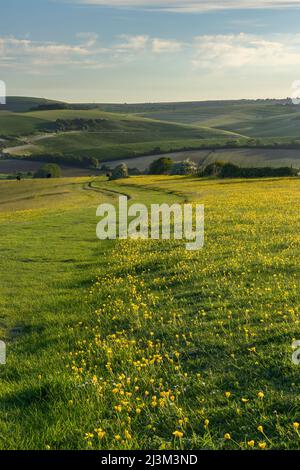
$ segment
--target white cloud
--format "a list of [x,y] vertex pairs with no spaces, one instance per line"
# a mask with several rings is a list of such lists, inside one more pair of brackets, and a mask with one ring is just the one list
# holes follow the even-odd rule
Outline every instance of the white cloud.
[[202,12],[215,10],[230,9],[277,8],[285,8],[300,7],[300,0],[72,0],[78,3],[116,7],[144,8],[149,9],[155,9],[178,12]]
[[78,69],[99,69],[115,67],[119,67],[143,60],[152,59],[161,54],[165,54],[171,57],[175,54],[177,67],[182,68],[218,70],[222,69],[250,67],[254,70],[258,67],[267,67],[271,68],[300,66],[300,35],[279,34],[268,37],[241,33],[228,35],[205,35],[196,37],[188,43],[166,38],[153,38],[147,35],[119,36],[119,43],[114,40],[106,47],[99,47],[97,34],[89,33],[81,33],[76,36],[81,41],[77,44],[58,43],[45,41],[34,41],[26,38],[6,37],[0,37],[0,66],[7,68],[13,68],[26,71],[37,71],[43,69],[47,72],[51,67],[58,72],[64,67],[72,67]]
[[98,38],[98,34],[91,32],[80,32],[82,33],[78,33],[77,36],[78,38],[84,41],[84,43],[87,47],[91,47],[95,45],[97,42]]
[[183,45],[181,42],[174,40],[169,40],[157,38],[154,38],[152,42],[152,51],[155,53],[167,53],[178,52],[182,50]]
[[4,37],[0,39],[0,49],[3,56],[9,53],[13,54],[14,56],[31,55],[41,55],[44,57],[48,55],[51,56],[64,56],[72,54],[81,56],[88,55],[92,52],[89,49],[86,45],[72,45],[60,43],[51,42],[33,41],[26,39],[20,39],[13,37]]
[[235,68],[248,66],[255,67],[274,67],[300,65],[300,37],[296,35],[279,35],[270,39],[241,33],[237,35],[223,35],[201,36],[195,38],[194,49],[194,54],[192,63],[195,68],[224,68],[233,67]]
[[120,52],[129,51],[141,51],[145,50],[146,47],[149,40],[149,36],[145,35],[138,35],[134,36],[126,35],[121,35],[120,38],[123,39],[123,42],[114,46],[115,49]]
[[40,66],[44,67],[49,66],[62,65],[70,65],[86,67],[99,67],[99,56],[107,51],[107,49],[97,47],[96,43],[97,37],[91,33],[81,33],[77,36],[84,41],[79,44],[69,44],[44,41],[35,41],[27,39],[21,39],[14,37],[0,37],[0,65],[6,67],[32,70],[32,67]]

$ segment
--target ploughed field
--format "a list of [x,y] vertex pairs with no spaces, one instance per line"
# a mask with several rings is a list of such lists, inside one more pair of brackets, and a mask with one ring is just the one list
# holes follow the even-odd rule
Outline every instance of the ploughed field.
[[[292,342],[300,337],[299,316],[300,188],[298,179],[234,180],[202,180],[190,177],[144,176],[113,182],[100,178],[66,178],[55,180],[0,181],[1,338],[7,342],[7,364],[0,367],[0,448],[8,449],[299,449],[300,395],[299,368],[292,363]],[[96,237],[96,207],[103,202],[117,203],[118,193],[131,195],[131,202],[153,203],[196,202],[205,204],[205,246],[201,251],[189,252],[182,241],[99,241]]]

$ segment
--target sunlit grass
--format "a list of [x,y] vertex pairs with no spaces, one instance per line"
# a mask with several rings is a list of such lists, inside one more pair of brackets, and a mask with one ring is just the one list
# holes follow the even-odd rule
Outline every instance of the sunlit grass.
[[[245,181],[206,181],[183,177],[138,177],[118,182],[94,181],[91,185],[104,193],[84,189],[87,180],[61,180],[56,209],[51,194],[58,191],[57,182],[36,182],[32,188],[23,185],[23,199],[20,183],[0,183],[0,202],[15,207],[16,215],[8,217],[5,209],[1,223],[1,330],[8,343],[8,364],[1,369],[1,448],[150,449],[299,449],[299,394],[298,369],[291,361],[293,339],[299,339],[299,206],[300,192],[298,179],[284,179]],[[189,253],[181,242],[130,241],[102,242],[96,239],[96,207],[102,200],[116,202],[116,194],[110,190],[128,194],[136,201],[147,203],[197,201],[205,204],[206,222],[205,248],[200,252]],[[41,212],[40,199],[42,193],[52,210]],[[31,193],[30,208],[24,201]]]

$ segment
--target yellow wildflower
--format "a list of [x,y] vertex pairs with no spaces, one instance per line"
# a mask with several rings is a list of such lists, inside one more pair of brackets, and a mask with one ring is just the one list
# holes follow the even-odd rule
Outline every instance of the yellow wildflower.
[[183,432],[177,430],[173,432],[174,437],[182,438],[184,434],[183,433]]
[[99,429],[95,429],[95,431],[97,434],[99,438],[99,439],[103,439],[106,433],[100,428]]

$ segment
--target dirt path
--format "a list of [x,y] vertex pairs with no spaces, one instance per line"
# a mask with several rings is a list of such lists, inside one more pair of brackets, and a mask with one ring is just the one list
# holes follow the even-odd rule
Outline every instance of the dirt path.
[[119,196],[126,196],[129,200],[132,199],[132,196],[123,192],[120,192],[115,190],[97,187],[96,187],[92,184],[96,181],[94,180],[84,184],[83,189],[88,190],[90,190],[111,196],[111,197],[116,198]]
[[47,134],[43,134],[34,136],[30,136],[25,139],[28,143],[17,146],[4,148],[1,153],[15,155],[20,153],[24,154],[24,152],[35,149],[36,147],[34,143],[50,137],[54,137],[58,134],[53,133],[49,133]]

